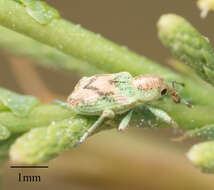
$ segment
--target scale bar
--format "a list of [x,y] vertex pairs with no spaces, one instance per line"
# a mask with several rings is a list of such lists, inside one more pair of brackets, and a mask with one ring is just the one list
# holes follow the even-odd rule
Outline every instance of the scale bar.
[[48,168],[48,166],[28,166],[24,165],[26,166],[17,165],[15,166],[10,166],[10,168]]

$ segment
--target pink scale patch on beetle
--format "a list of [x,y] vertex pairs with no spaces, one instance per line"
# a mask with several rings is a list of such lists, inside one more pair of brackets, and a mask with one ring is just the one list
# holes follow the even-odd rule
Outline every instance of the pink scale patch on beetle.
[[115,96],[116,101],[121,103],[122,104],[126,104],[130,102],[130,98],[124,97],[126,96],[119,95],[117,96]]
[[105,96],[110,95],[110,94],[114,96],[116,93],[115,87],[114,83],[110,82],[116,77],[113,75],[105,74],[107,75],[96,75],[92,77],[85,77],[79,81],[71,95],[68,98],[68,102],[71,107],[79,105],[80,103],[84,103],[96,101],[100,96]]
[[141,88],[141,89],[146,91],[149,90],[156,88],[160,88],[163,83],[163,79],[155,75],[147,74],[149,75],[141,75],[135,78],[134,83],[135,87],[137,88]]
[[90,101],[95,100],[99,97],[99,96],[100,95],[95,92],[91,90],[85,89],[75,89],[75,91],[68,97],[68,101],[69,105],[74,106],[75,106],[86,101]]
[[112,75],[104,75],[102,76],[98,76],[97,75],[96,80],[94,80],[91,84],[92,87],[94,87],[94,89],[97,89],[98,93],[101,92],[104,94],[108,94],[112,93],[111,94],[115,93],[115,87],[114,83],[110,82],[114,79],[114,76]]

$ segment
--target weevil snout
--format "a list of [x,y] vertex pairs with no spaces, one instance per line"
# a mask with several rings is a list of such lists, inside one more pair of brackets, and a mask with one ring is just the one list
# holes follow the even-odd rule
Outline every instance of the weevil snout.
[[177,90],[174,88],[172,88],[169,94],[172,99],[175,103],[180,103],[181,102],[181,98],[180,97],[178,94]]
[[167,94],[168,93],[171,98],[176,104],[181,102],[181,99],[175,87],[174,88],[174,83],[177,83],[174,81],[173,80],[172,87],[164,82],[163,80],[160,87],[160,92],[161,96],[163,96]]

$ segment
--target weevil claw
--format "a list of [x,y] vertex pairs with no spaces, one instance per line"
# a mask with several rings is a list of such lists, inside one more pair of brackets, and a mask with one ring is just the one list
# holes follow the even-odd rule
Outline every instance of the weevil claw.
[[122,128],[118,128],[119,133],[120,132],[124,132],[126,130]]
[[177,124],[174,120],[171,119],[169,122],[170,123],[173,125],[174,129],[178,129],[179,128]]

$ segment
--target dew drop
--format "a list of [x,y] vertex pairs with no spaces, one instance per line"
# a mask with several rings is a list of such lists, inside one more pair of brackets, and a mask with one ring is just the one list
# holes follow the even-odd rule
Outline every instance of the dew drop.
[[82,26],[80,24],[76,24],[75,26],[76,28],[80,28]]
[[209,42],[210,42],[209,38],[205,36],[203,36],[206,41]]
[[100,34],[96,34],[96,35],[99,39],[102,35]]
[[56,123],[57,122],[53,121],[52,120],[51,125],[56,125]]
[[23,5],[26,9],[27,13],[36,21],[41,24],[46,24],[50,23],[53,19],[59,18],[59,14],[57,10],[53,8],[46,3],[42,1],[32,0],[15,0],[17,1]]
[[122,49],[127,50],[128,50],[128,47],[126,46],[122,46]]

